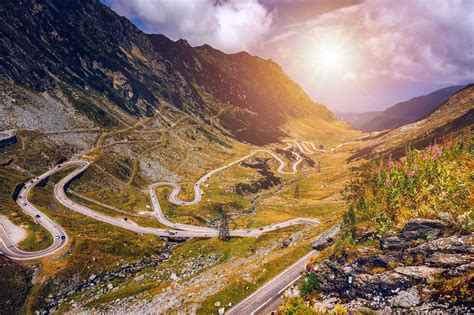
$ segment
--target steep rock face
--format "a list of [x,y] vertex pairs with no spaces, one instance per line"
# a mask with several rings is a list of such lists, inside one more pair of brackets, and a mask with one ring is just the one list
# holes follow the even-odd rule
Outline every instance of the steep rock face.
[[82,103],[75,105],[100,116],[113,115],[117,108],[97,105],[95,99],[104,97],[126,115],[137,118],[154,115],[162,102],[168,103],[209,123],[243,141],[260,144],[276,141],[286,134],[280,129],[286,121],[306,115],[313,115],[316,120],[333,121],[332,113],[323,106],[313,103],[300,87],[288,78],[276,63],[243,53],[227,55],[207,45],[193,48],[184,39],[174,42],[161,35],[146,35],[125,18],[119,16],[97,0],[25,0],[20,3],[8,0],[2,3],[0,26],[0,74],[10,81],[41,91],[59,89],[70,98],[81,99]]

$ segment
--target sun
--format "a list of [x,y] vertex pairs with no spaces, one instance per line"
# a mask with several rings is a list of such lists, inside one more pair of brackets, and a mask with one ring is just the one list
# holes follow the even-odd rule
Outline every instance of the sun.
[[345,49],[345,47],[337,42],[333,41],[334,42],[327,42],[319,43],[318,47],[316,47],[315,58],[316,58],[315,63],[323,70],[331,71],[344,69],[347,64],[347,52]]

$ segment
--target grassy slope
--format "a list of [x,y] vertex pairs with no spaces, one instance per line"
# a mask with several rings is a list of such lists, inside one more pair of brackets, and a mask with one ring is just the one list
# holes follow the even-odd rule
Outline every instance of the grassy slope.
[[406,147],[409,146],[420,148],[425,146],[448,133],[471,126],[474,122],[472,112],[474,104],[474,86],[470,85],[454,95],[434,112],[423,120],[395,129],[371,141],[354,156],[354,158],[360,157],[365,155],[378,156],[387,155],[392,152],[398,157],[402,156]]

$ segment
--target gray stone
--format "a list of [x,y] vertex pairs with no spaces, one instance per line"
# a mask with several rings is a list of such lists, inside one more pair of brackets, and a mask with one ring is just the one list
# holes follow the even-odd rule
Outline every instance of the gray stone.
[[425,266],[421,265],[423,266],[410,266],[398,267],[394,269],[394,271],[400,274],[411,277],[412,278],[420,280],[426,280],[430,281],[432,280],[434,275],[441,273],[444,270],[440,268],[432,268]]
[[425,239],[429,238],[431,236],[435,237],[440,235],[448,229],[448,225],[444,222],[439,220],[419,219],[414,219],[407,222],[401,232],[402,237],[408,240]]
[[419,304],[421,300],[418,291],[415,287],[411,287],[411,288],[405,291],[401,291],[396,295],[389,299],[390,304],[394,307],[409,308],[413,307]]
[[320,235],[311,243],[312,247],[316,250],[321,250],[325,248],[330,245],[333,241],[334,236],[336,236],[340,229],[340,224],[337,224]]
[[405,248],[408,246],[408,242],[404,239],[401,238],[397,236],[393,236],[389,237],[386,237],[381,239],[381,248],[385,250],[400,250]]
[[456,254],[435,253],[426,259],[426,263],[433,266],[448,267],[455,267],[461,265],[468,264],[472,262],[474,262],[474,258],[467,256],[468,255]]
[[441,252],[446,253],[455,253],[470,254],[474,254],[474,247],[472,244],[474,240],[474,236],[472,235],[458,237],[460,236],[453,236],[446,238],[441,238],[431,241],[427,242],[416,247],[408,250],[408,253],[413,254],[423,254],[428,255]]

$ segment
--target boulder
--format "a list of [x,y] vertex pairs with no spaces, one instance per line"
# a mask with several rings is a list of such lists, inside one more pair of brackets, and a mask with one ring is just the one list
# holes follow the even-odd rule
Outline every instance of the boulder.
[[339,232],[340,228],[340,224],[337,224],[326,231],[317,237],[312,243],[312,247],[316,250],[321,250],[327,247],[332,244],[333,240],[333,239]]
[[395,262],[396,260],[393,256],[387,255],[369,255],[369,256],[358,258],[355,262],[356,265],[366,270],[368,270],[379,267],[384,268],[388,268],[391,264]]
[[434,277],[436,275],[442,272],[444,270],[440,268],[433,268],[421,265],[422,266],[408,266],[398,267],[394,269],[394,271],[400,274],[419,280],[426,280],[431,281]]
[[391,236],[389,237],[385,237],[381,239],[381,248],[384,250],[401,250],[406,248],[409,244],[406,240],[398,236]]
[[468,264],[474,262],[474,258],[466,255],[460,254],[439,253],[435,253],[426,259],[426,263],[432,266],[436,266],[448,268],[456,267],[462,265]]
[[354,284],[351,289],[351,295],[355,297],[360,297],[369,300],[376,296],[390,296],[397,292],[408,288],[413,285],[413,280],[408,277],[392,271],[388,271],[375,275],[363,274],[355,276]]
[[377,232],[373,231],[365,231],[357,240],[360,242],[362,242],[370,240],[376,240],[380,238]]
[[390,298],[389,301],[392,307],[410,308],[420,304],[421,300],[420,296],[416,287],[411,287],[411,288],[405,291],[401,291],[396,295]]
[[453,236],[446,238],[441,238],[431,241],[425,243],[415,247],[408,250],[408,253],[413,254],[423,254],[428,255],[441,252],[446,253],[474,254],[474,234],[460,237],[458,236]]
[[444,222],[439,220],[419,219],[414,219],[407,222],[401,232],[401,236],[407,240],[426,239],[430,237],[436,237],[440,235],[450,227]]

